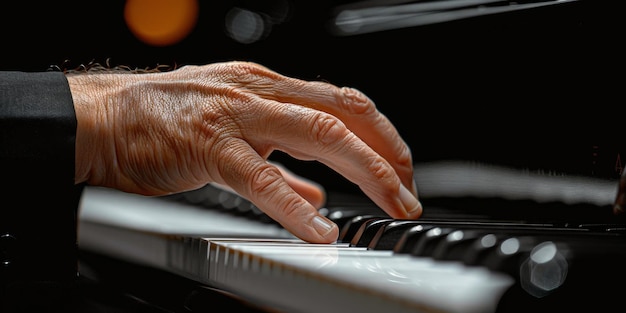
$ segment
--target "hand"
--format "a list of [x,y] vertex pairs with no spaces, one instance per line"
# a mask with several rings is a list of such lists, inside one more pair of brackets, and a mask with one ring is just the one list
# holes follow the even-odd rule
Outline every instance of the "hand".
[[381,208],[394,218],[418,218],[422,212],[414,183],[412,158],[409,149],[389,120],[377,110],[374,103],[359,91],[322,82],[309,82],[283,76],[255,63],[227,62],[198,66],[186,66],[170,71],[140,74],[105,72],[67,75],[75,105],[77,124],[75,181],[146,195],[162,195],[196,189],[210,182],[225,185],[249,200],[299,238],[314,243],[331,243],[338,238],[338,227],[316,211],[323,203],[325,195],[318,185],[289,174],[266,160],[273,151],[279,150],[301,160],[316,160],[333,169],[355,184]]

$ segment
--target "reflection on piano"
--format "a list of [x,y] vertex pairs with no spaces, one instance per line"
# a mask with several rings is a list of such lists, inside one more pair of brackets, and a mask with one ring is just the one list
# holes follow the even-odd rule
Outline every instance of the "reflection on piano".
[[[619,283],[626,278],[626,229],[620,218],[610,214],[618,182],[575,177],[534,175],[502,168],[443,162],[416,167],[416,176],[423,200],[428,204],[423,217],[416,221],[391,219],[365,199],[330,197],[324,213],[341,226],[340,238],[336,244],[322,245],[305,243],[295,238],[244,199],[216,186],[208,185],[200,189],[162,198],[146,197],[100,188],[87,188],[82,201],[79,229],[79,245],[87,257],[81,274],[102,279],[103,267],[93,259],[109,258],[134,267],[126,272],[114,266],[104,267],[104,272],[120,274],[115,283],[123,284],[143,279],[141,271],[152,270],[142,287],[153,291],[135,297],[156,303],[179,292],[180,312],[201,312],[216,304],[206,304],[206,290],[219,291],[263,311],[280,312],[478,312],[546,311],[576,309],[610,310],[622,302]],[[473,176],[471,184],[448,178]],[[176,281],[155,279],[156,275],[172,275]],[[491,185],[501,181],[499,190]],[[441,183],[448,188],[434,188]]]

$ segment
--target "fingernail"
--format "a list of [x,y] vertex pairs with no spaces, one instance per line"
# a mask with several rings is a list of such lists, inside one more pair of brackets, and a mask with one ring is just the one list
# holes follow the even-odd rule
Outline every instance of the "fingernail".
[[409,217],[418,217],[421,213],[422,209],[421,204],[411,191],[408,190],[405,186],[401,184],[400,187],[399,197]]
[[334,227],[334,223],[333,223],[329,220],[323,217],[319,216],[315,216],[313,219],[313,223],[314,227],[318,233],[324,236],[328,235],[328,233],[330,233]]

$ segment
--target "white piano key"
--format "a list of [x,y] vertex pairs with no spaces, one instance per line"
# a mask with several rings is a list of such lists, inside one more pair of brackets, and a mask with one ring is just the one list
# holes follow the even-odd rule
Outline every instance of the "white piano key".
[[185,203],[127,193],[107,188],[87,186],[84,191],[79,208],[78,243],[80,248],[159,268],[173,267],[181,271],[184,267],[180,264],[184,255],[174,249],[185,249],[176,241],[183,236],[200,234],[206,236],[243,238],[247,237],[295,239],[293,235],[278,225],[261,223],[241,217],[237,217]]
[[277,226],[264,224],[162,199],[132,195],[101,188],[87,188],[81,203],[79,222],[79,246],[83,249],[91,250],[128,261],[146,265],[181,275],[191,279],[247,298],[261,305],[276,308],[276,311],[309,313],[318,312],[445,312],[456,313],[493,312],[500,297],[514,282],[511,277],[476,267],[468,267],[452,262],[440,262],[426,257],[422,258],[394,254],[390,251],[351,247],[346,243],[325,245],[305,243]]
[[[212,263],[214,276],[210,276],[209,280],[227,289],[236,290],[253,298],[271,299],[274,305],[280,304],[289,310],[301,310],[305,307],[311,307],[310,312],[340,312],[347,308],[361,312],[375,312],[393,307],[401,312],[418,312],[423,309],[447,312],[493,312],[503,292],[513,284],[512,278],[476,267],[468,267],[456,262],[436,262],[430,258],[420,258],[403,255],[395,255],[389,251],[375,251],[344,246],[303,244],[296,246],[289,244],[248,243],[244,241],[209,241],[210,251],[222,255]],[[313,291],[312,286],[318,286]]]
[[238,237],[283,238],[296,238],[283,228],[277,225],[260,223],[252,220],[203,208],[190,204],[134,194],[126,193],[111,189],[99,187],[86,187],[82,196],[79,211],[79,220],[85,222],[94,221],[127,228],[166,234],[201,234],[205,236]]

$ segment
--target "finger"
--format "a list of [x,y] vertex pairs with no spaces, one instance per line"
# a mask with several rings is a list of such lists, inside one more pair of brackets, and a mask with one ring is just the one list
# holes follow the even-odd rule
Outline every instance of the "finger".
[[293,189],[315,207],[319,209],[325,205],[326,201],[326,193],[323,187],[316,183],[303,177],[297,175],[290,171],[286,168],[280,164],[269,162],[277,167],[280,171],[285,180],[289,185]]
[[[344,87],[340,88],[324,82],[309,82],[279,75],[273,72],[267,72],[267,79],[272,81],[273,89],[261,88],[254,90],[264,97],[280,102],[297,104],[302,105],[329,113],[341,119],[347,127],[389,162],[398,174],[403,184],[417,195],[417,191],[413,177],[413,164],[410,150],[388,118],[378,111],[373,101],[356,89]],[[258,80],[258,86],[266,86],[269,82]],[[248,89],[255,85],[248,85]]]
[[[394,218],[415,218],[420,216],[422,210],[421,205],[414,195],[403,185],[394,168],[386,160],[352,132],[336,117],[324,112],[305,107],[269,101],[273,103],[265,105],[273,109],[255,111],[254,122],[259,125],[272,125],[272,127],[246,127],[253,122],[242,124],[240,128],[244,137],[256,150],[261,151],[276,149],[281,150],[298,159],[320,161],[356,184],[379,206]],[[239,116],[247,114],[242,112]]]
[[216,148],[220,151],[220,157],[217,165],[221,182],[249,200],[270,217],[279,223],[286,229],[299,238],[308,242],[321,243],[332,243],[338,239],[338,226],[320,214],[317,209],[290,186],[277,167],[267,162],[245,141],[235,138],[227,138],[216,144]]
[[[274,165],[281,173],[285,180],[291,188],[299,194],[315,207],[318,209],[322,208],[326,202],[326,193],[323,187],[320,185],[303,177],[297,175],[290,171],[282,165],[277,163],[268,161],[269,163]],[[231,187],[221,184],[217,184],[222,188],[234,193],[236,193]]]

